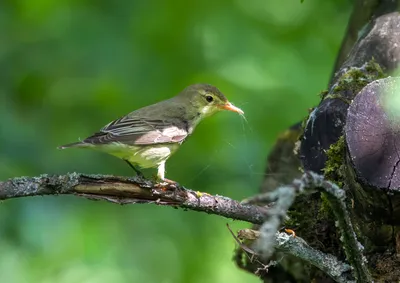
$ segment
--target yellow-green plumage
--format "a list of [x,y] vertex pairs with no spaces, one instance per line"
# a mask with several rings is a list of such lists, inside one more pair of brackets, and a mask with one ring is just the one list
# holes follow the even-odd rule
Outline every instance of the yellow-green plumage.
[[243,114],[243,111],[231,104],[217,88],[206,84],[196,84],[188,87],[175,97],[134,111],[104,126],[100,131],[80,142],[69,144],[59,147],[62,149],[70,147],[90,148],[102,151],[144,168],[158,167],[158,177],[163,181],[165,176],[165,161],[178,149],[180,144],[191,134],[199,122],[204,118],[224,109],[236,112]]
[[[121,159],[128,161],[132,164],[138,164],[142,169],[158,167],[162,166],[161,170],[165,170],[165,163],[168,158],[179,148],[179,144],[165,144],[157,145],[137,146],[133,146],[115,142],[113,143],[100,145],[86,144],[78,146],[83,147],[92,148],[115,156]],[[165,178],[163,171],[158,172],[158,176],[161,180]]]

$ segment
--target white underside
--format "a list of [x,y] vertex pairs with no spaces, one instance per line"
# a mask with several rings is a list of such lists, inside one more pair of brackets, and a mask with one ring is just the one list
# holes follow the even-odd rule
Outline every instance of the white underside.
[[151,168],[158,167],[158,174],[157,174],[160,179],[164,179],[165,171],[165,162],[178,148],[180,144],[145,145],[147,146],[132,146],[119,143],[111,143],[113,144],[97,145],[92,148],[100,150],[120,158],[126,160],[135,165],[137,165],[142,168]]

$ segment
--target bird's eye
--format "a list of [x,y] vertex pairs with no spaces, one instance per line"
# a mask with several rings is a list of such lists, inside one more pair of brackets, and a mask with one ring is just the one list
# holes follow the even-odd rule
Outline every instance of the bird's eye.
[[211,103],[213,101],[213,97],[209,95],[207,95],[206,98],[207,102]]

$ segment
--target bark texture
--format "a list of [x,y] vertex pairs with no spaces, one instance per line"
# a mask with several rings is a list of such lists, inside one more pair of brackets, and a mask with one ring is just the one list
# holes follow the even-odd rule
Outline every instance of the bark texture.
[[4,182],[0,182],[0,200],[3,200],[20,197],[49,195],[72,194],[94,200],[104,200],[120,204],[151,203],[161,205],[165,205],[209,213],[227,217],[227,218],[261,224],[269,213],[266,208],[254,205],[244,204],[226,197],[220,196],[213,196],[209,194],[189,190],[177,184],[164,183],[160,184],[139,178],[128,178],[113,176],[93,175],[89,175],[74,173],[65,175],[44,175],[37,177],[23,177],[11,179]]
[[[398,255],[400,251],[400,150],[399,136],[400,132],[400,78],[386,78],[399,68],[400,60],[400,17],[398,0],[355,0],[354,9],[327,91],[321,94],[321,102],[310,114],[304,122],[286,131],[278,140],[267,161],[267,169],[261,192],[270,191],[270,184],[280,185],[286,183],[288,178],[298,178],[301,174],[301,170],[308,170],[323,174],[328,179],[339,185],[346,194],[344,211],[349,213],[348,225],[353,226],[357,241],[352,243],[346,242],[346,232],[336,226],[344,215],[338,215],[338,206],[335,199],[323,192],[315,192],[311,194],[298,196],[288,211],[285,227],[294,229],[311,247],[349,263],[356,269],[354,262],[365,262],[373,278],[361,278],[356,274],[354,279],[358,282],[398,282],[400,275],[400,261]],[[260,262],[248,260],[242,267],[252,272],[273,261],[279,259],[275,265],[269,266],[268,273],[260,275],[264,282],[340,282],[314,265],[289,255],[283,256],[278,248],[270,258]],[[359,245],[366,258],[353,260],[347,251]]]

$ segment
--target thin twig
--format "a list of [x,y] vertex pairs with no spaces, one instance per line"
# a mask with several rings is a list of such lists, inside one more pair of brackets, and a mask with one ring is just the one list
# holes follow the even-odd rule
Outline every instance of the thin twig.
[[268,193],[268,200],[275,200],[274,205],[270,207],[270,211],[268,219],[264,223],[260,228],[261,233],[260,238],[256,243],[255,248],[257,252],[261,254],[264,259],[269,259],[274,252],[274,247],[276,243],[275,235],[281,226],[286,216],[288,210],[293,203],[295,199],[297,192],[295,188],[291,186],[285,186],[277,188],[274,192]]

